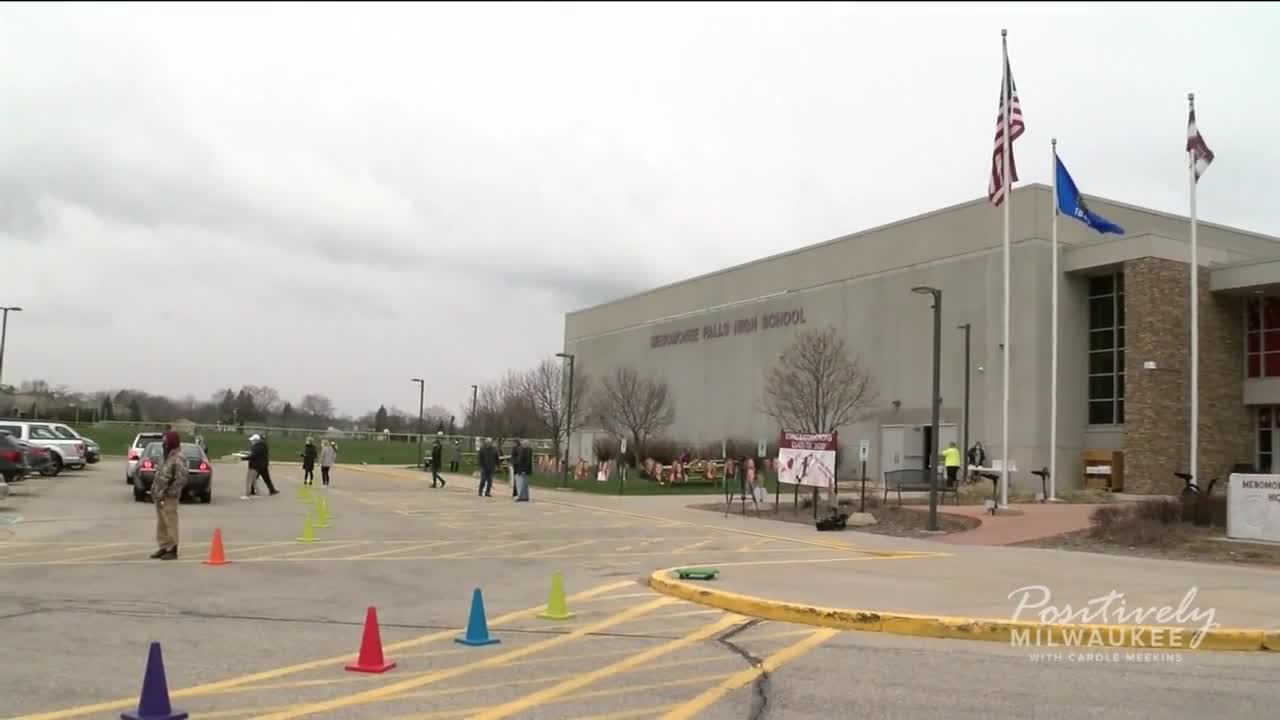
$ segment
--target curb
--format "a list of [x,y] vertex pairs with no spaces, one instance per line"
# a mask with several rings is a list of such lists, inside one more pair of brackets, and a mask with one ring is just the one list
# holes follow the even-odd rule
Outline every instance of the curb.
[[1044,648],[1078,648],[1104,650],[1122,647],[1149,651],[1193,650],[1234,651],[1280,651],[1280,630],[1221,628],[1206,631],[1197,644],[1195,631],[1183,626],[1052,624],[1008,620],[926,615],[824,607],[760,598],[719,590],[675,579],[672,575],[674,567],[653,572],[649,579],[650,588],[661,594],[750,617],[836,629],[933,638],[1001,642],[1013,647]]

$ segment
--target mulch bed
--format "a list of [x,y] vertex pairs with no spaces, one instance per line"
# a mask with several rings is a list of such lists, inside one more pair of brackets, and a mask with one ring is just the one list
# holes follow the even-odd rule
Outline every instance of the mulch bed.
[[1123,537],[1105,538],[1095,537],[1091,529],[1018,543],[1015,546],[1056,549],[1105,554],[1188,561],[1272,566],[1280,570],[1280,546],[1273,545],[1222,541],[1226,534],[1222,528],[1197,527],[1188,523],[1163,527],[1159,543],[1127,544]]
[[[886,507],[868,507],[868,511],[877,519],[877,524],[864,527],[848,527],[853,530],[891,536],[924,538],[969,530],[981,525],[979,520],[938,512],[939,533],[926,532],[928,513],[902,507],[890,506]],[[789,499],[783,498],[775,514],[772,500],[756,510],[751,503],[747,503],[746,515],[766,520],[803,524],[813,527],[814,523],[812,506],[795,509]],[[724,514],[725,505],[721,502],[690,505],[694,509]],[[734,503],[730,513],[743,514],[741,501]],[[857,509],[857,505],[849,506],[841,502],[842,512],[851,512]],[[819,506],[819,518],[826,514],[824,505]]]

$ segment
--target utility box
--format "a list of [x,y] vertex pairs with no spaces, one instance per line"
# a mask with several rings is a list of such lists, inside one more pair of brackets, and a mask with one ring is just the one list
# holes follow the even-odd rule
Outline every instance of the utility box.
[[1083,487],[1090,489],[1104,490],[1114,492],[1122,492],[1124,485],[1124,471],[1123,452],[1116,450],[1087,450],[1082,453],[1083,481]]

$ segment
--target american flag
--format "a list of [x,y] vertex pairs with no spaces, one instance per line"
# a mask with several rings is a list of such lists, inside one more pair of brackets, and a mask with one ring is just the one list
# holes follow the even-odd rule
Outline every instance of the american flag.
[[1191,109],[1189,115],[1186,146],[1186,150],[1190,155],[1194,170],[1194,175],[1197,182],[1215,158],[1214,154],[1209,148],[1197,127],[1194,109]]
[[1009,139],[1009,187],[1018,180],[1012,143],[1024,133],[1025,125],[1015,85],[1007,58],[1000,99],[988,191],[989,201],[996,206],[1000,206],[1005,199],[1004,180],[1005,120],[1008,113]]

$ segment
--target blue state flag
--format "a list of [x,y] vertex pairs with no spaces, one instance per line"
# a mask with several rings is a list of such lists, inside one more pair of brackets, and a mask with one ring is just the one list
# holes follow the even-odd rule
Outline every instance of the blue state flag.
[[1065,216],[1071,217],[1083,223],[1092,229],[1103,234],[1109,233],[1123,235],[1123,228],[1111,222],[1090,210],[1060,158],[1055,155],[1056,173],[1056,199],[1058,211]]

